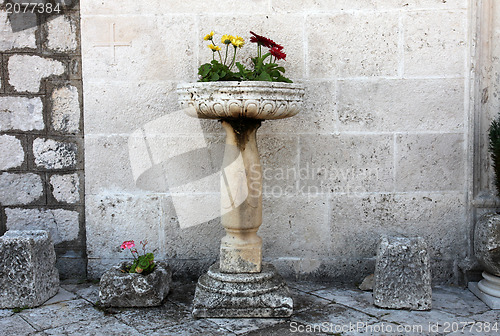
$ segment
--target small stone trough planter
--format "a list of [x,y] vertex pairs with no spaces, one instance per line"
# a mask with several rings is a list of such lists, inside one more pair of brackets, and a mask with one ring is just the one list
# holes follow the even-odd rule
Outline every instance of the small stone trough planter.
[[100,289],[99,294],[101,306],[106,307],[144,307],[159,306],[166,297],[170,289],[172,272],[169,266],[165,262],[157,261],[154,271],[146,276],[136,273],[125,273],[120,270],[131,264],[125,262],[112,268],[104,273],[100,281]]

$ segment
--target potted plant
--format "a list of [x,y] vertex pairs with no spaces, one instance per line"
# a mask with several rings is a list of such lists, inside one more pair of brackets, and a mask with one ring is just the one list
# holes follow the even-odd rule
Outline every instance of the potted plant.
[[[493,308],[500,309],[500,212],[488,213],[480,217],[476,224],[474,232],[474,250],[476,258],[484,269],[483,278],[477,285],[477,287],[483,294],[477,295]],[[492,122],[489,129],[489,146],[495,178],[496,196],[500,198],[500,114]],[[478,292],[473,290],[476,294]],[[485,300],[485,294],[487,295]]]
[[104,307],[139,307],[156,306],[160,305],[167,295],[169,291],[171,282],[171,272],[170,268],[166,263],[159,261],[154,261],[154,253],[146,253],[146,249],[147,241],[141,241],[143,253],[138,252],[134,241],[125,241],[120,246],[121,250],[130,250],[133,258],[132,262],[124,262],[110,269],[101,277],[99,294],[100,300],[100,305]]
[[202,64],[199,68],[199,81],[195,83],[189,83],[179,84],[177,88],[180,105],[189,116],[212,119],[238,119],[242,118],[255,120],[278,119],[289,117],[297,114],[301,107],[304,93],[303,84],[293,82],[285,76],[285,68],[278,63],[286,60],[286,55],[283,46],[270,39],[252,32],[250,42],[256,44],[256,56],[251,58],[251,67],[249,68],[237,61],[238,50],[245,46],[245,40],[241,36],[223,35],[219,46],[212,31],[204,37],[212,54],[212,60],[208,63]]

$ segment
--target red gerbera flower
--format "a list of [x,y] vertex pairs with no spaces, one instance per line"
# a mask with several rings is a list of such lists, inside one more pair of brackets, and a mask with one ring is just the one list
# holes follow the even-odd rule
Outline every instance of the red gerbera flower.
[[276,43],[272,40],[260,35],[253,33],[255,32],[250,31],[251,35],[255,35],[250,38],[250,42],[257,43],[265,47],[270,48],[276,48],[279,50],[283,49],[283,46],[280,45]]
[[280,48],[274,47],[270,49],[270,52],[272,56],[276,57],[276,59],[281,60],[279,59],[284,59],[286,58],[286,54],[280,50],[283,48]]

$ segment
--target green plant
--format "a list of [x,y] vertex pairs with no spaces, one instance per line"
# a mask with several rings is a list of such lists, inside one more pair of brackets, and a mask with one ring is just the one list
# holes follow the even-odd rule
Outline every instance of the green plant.
[[497,194],[500,198],[500,114],[491,123],[489,131],[489,149],[493,163],[492,163],[495,174],[495,185],[497,190]]
[[129,249],[131,252],[134,259],[133,263],[130,265],[126,265],[122,272],[133,273],[138,273],[146,275],[154,271],[155,266],[153,253],[146,253],[147,240],[143,241],[140,241],[143,250],[143,254],[141,256],[135,247],[135,241],[124,241],[120,247],[122,250]]
[[[244,46],[245,42],[242,37],[229,35],[222,35],[221,42],[225,47],[224,57],[221,52],[222,48],[215,44],[214,35],[213,31],[204,37],[204,41],[212,41],[207,47],[212,50],[212,61],[201,65],[198,70],[199,80],[203,82],[216,81],[244,81],[248,80],[257,81],[293,82],[284,76],[285,69],[276,62],[279,60],[285,60],[286,56],[282,46],[263,36],[250,32],[253,36],[250,38],[250,42],[257,44],[257,56],[252,58],[253,69],[248,69],[242,64],[236,61],[236,57],[238,50]],[[232,56],[230,56],[230,44],[232,47]],[[267,52],[263,52],[263,48],[268,48]],[[233,72],[235,66],[239,71]],[[218,61],[216,58],[216,52],[218,56]]]

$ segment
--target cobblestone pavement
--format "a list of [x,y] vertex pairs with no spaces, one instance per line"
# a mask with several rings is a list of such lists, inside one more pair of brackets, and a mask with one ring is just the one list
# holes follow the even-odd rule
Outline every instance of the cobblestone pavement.
[[332,284],[304,282],[288,282],[294,297],[295,312],[290,319],[195,319],[190,314],[190,306],[194,293],[195,283],[174,283],[171,291],[163,306],[152,308],[136,308],[101,310],[95,304],[98,300],[98,285],[91,283],[76,283],[66,282],[61,285],[59,293],[41,307],[15,312],[11,309],[0,310],[0,335],[16,336],[27,335],[190,335],[321,335],[329,334],[342,335],[500,335],[500,330],[495,330],[495,325],[500,328],[500,310],[491,310],[468,290],[454,287],[438,287],[433,289],[433,309],[428,312],[377,309],[371,303],[371,292],[364,292],[354,288],[339,287]]

